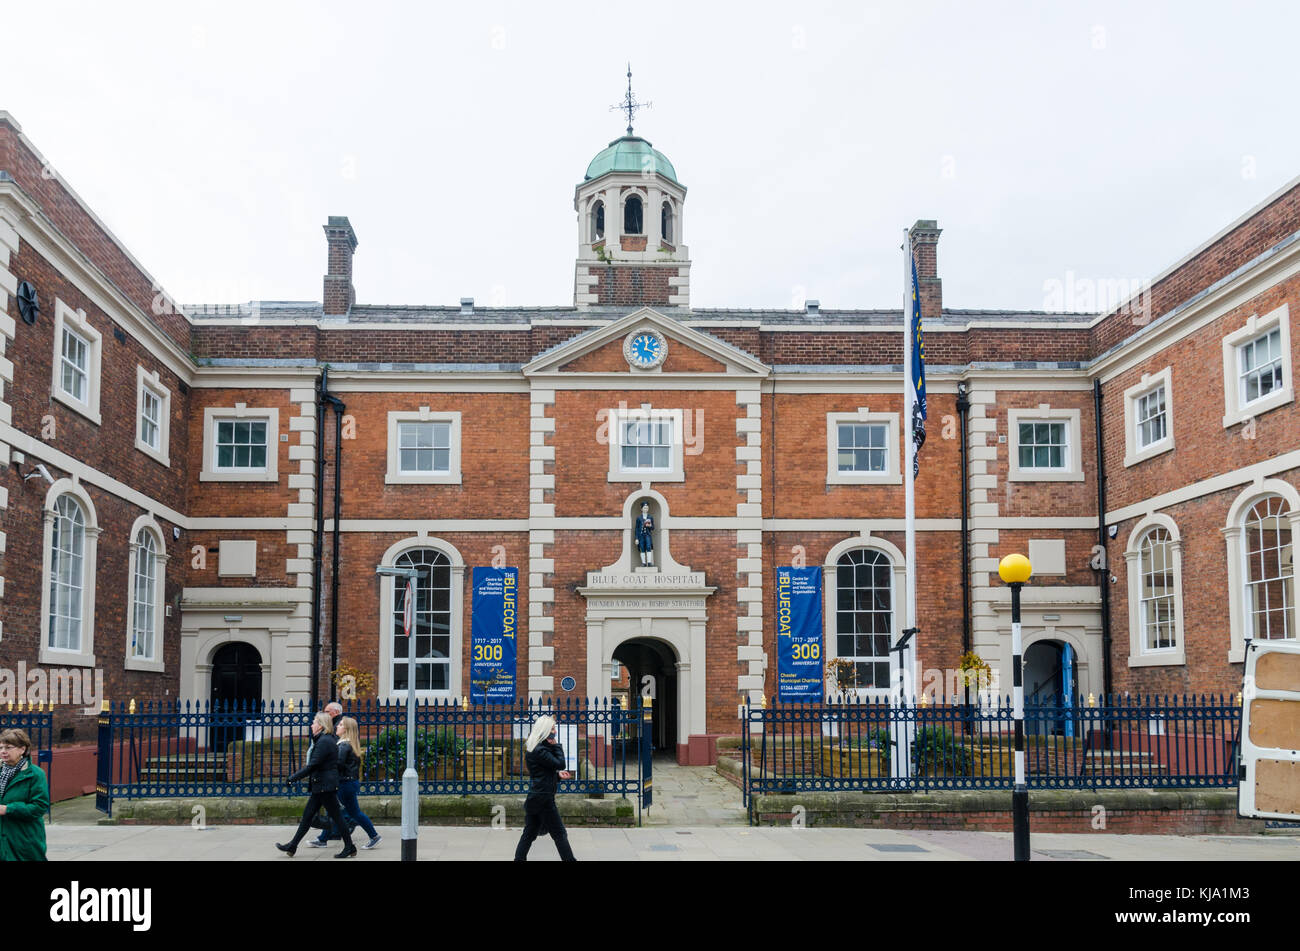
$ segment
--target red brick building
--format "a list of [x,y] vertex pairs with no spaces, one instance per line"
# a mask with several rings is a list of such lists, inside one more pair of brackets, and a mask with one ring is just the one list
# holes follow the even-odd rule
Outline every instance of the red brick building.
[[[359,242],[347,218],[328,219],[322,301],[180,308],[46,163],[11,117],[0,112],[0,667],[0,703],[29,696],[30,672],[100,671],[109,699],[306,698],[331,692],[330,672],[345,666],[374,676],[380,697],[405,696],[399,597],[375,566],[426,564],[434,569],[418,603],[416,686],[422,696],[457,698],[468,693],[472,568],[497,564],[519,568],[518,697],[597,696],[653,684],[659,745],[698,757],[709,734],[736,732],[739,704],[775,694],[774,568],[792,563],[823,567],[824,656],[853,658],[863,694],[886,692],[891,640],[917,625],[915,677],[927,694],[950,694],[965,649],[1009,670],[1008,594],[995,575],[1002,554],[1027,551],[1036,568],[1024,602],[1029,692],[1056,693],[1068,655],[1080,693],[1237,691],[1245,637],[1297,637],[1293,536],[1300,520],[1300,411],[1294,399],[1294,303],[1300,309],[1300,185],[1293,183],[1223,230],[1119,308],[1104,314],[969,311],[944,305],[933,220],[913,226],[926,332],[929,432],[917,484],[918,618],[904,616],[901,310],[714,310],[691,308],[684,186],[663,154],[630,135],[597,154],[575,192],[579,242],[572,307],[387,306],[357,301],[350,273]],[[63,741],[88,740],[93,720],[61,701],[58,724]],[[642,567],[634,527],[643,502],[655,523],[653,566]]]

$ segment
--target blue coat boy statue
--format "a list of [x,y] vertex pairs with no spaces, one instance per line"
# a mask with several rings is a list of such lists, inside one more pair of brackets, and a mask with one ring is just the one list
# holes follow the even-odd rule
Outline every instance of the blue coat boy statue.
[[642,566],[653,566],[653,538],[654,522],[649,513],[648,503],[642,502],[640,509],[640,515],[636,518],[635,529],[635,539]]

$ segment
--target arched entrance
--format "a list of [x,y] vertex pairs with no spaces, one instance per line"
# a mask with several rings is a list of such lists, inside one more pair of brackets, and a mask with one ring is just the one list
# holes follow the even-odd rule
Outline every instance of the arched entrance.
[[228,721],[213,727],[210,739],[210,748],[217,752],[224,751],[229,742],[241,738],[243,731],[242,720],[259,706],[262,696],[262,656],[256,648],[245,642],[231,642],[223,645],[214,652],[212,660],[210,698],[213,710],[233,711]]
[[678,719],[679,694],[678,673],[678,659],[672,647],[663,641],[653,638],[638,637],[623,642],[613,651],[613,659],[626,667],[633,696],[648,694],[653,698],[652,711],[653,723],[651,737],[655,753],[677,757],[679,740]]

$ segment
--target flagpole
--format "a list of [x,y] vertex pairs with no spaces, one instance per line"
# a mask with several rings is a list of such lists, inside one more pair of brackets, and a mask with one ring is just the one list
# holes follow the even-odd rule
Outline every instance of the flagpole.
[[[912,249],[909,230],[904,228],[903,373],[904,404],[900,434],[906,448],[904,456],[905,504],[905,568],[906,588],[903,630],[916,627],[916,566],[915,543],[914,480],[916,448],[912,430],[917,395],[912,378],[912,350],[913,346],[912,317],[913,312]],[[898,658],[899,698],[902,704],[911,705],[914,699],[915,676],[910,658],[915,656],[916,644],[914,638],[907,646],[911,649],[901,651]],[[893,758],[898,764],[898,775],[905,778],[911,775],[910,748],[915,726],[909,722],[897,747],[901,755]]]

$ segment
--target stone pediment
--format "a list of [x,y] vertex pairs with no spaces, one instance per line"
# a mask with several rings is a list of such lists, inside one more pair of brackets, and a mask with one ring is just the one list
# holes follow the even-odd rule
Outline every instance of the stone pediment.
[[[643,377],[650,380],[666,375],[677,376],[685,374],[744,376],[760,379],[768,376],[769,368],[743,351],[714,337],[691,328],[646,306],[603,327],[593,329],[541,354],[522,369],[526,376],[543,376],[553,374],[618,374],[630,378]],[[632,369],[624,355],[624,343],[628,336],[642,330],[656,331],[664,337],[668,349],[662,365],[651,370]]]

